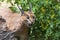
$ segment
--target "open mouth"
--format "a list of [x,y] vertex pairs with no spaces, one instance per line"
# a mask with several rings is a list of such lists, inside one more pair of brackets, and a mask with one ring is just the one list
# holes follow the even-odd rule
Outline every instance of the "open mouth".
[[29,26],[32,26],[34,24],[29,24]]
[[30,27],[34,24],[32,24],[26,23],[27,26]]

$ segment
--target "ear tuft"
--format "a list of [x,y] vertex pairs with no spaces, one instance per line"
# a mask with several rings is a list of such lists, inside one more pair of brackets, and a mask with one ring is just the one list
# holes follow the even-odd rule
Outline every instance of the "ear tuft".
[[29,4],[29,9],[30,7],[29,11],[32,11],[32,5],[30,1]]
[[21,12],[21,14],[24,14],[24,11],[23,11],[21,6],[17,5],[18,8]]

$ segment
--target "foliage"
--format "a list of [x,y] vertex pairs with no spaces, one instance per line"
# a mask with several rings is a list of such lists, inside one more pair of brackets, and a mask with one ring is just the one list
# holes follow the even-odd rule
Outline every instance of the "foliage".
[[[15,0],[15,4],[20,4],[22,7],[24,11],[25,9],[25,11],[29,9],[29,2],[33,3],[32,4],[32,10],[36,16],[36,21],[34,25],[30,28],[29,35],[29,40],[60,40],[60,17],[59,19],[60,15],[60,3],[56,0]],[[9,2],[10,2],[10,1],[9,0]]]

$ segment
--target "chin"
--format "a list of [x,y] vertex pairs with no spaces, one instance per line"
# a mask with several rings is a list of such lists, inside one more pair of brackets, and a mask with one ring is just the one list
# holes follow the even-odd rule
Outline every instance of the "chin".
[[30,24],[26,24],[26,26],[30,28],[32,26]]
[[31,25],[27,24],[26,23],[27,27],[31,27],[29,26]]

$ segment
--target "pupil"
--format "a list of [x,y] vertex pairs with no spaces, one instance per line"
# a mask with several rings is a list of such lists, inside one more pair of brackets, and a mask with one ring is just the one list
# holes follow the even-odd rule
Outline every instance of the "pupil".
[[35,18],[34,15],[33,18]]
[[26,18],[29,19],[29,17]]

